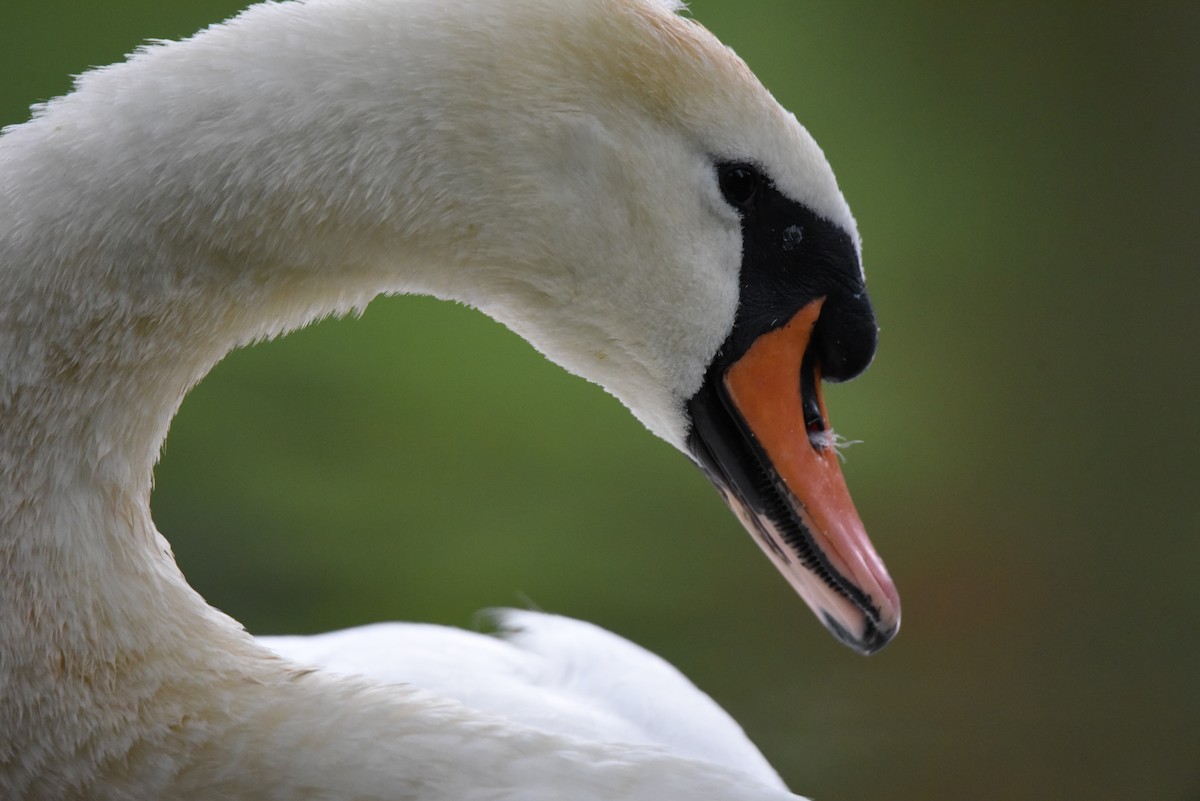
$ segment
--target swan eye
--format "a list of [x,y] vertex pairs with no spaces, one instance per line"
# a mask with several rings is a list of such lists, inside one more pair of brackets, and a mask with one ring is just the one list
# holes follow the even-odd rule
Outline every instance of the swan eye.
[[718,172],[719,185],[725,200],[740,211],[746,211],[752,206],[762,183],[762,176],[754,167],[744,164],[720,165]]

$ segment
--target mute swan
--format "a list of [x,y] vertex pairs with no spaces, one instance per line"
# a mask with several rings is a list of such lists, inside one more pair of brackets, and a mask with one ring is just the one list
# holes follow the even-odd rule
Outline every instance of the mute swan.
[[730,765],[650,746],[590,739],[471,709],[417,688],[300,667],[256,641],[187,586],[149,513],[153,463],[183,394],[231,349],[366,304],[379,293],[424,293],[472,304],[509,326],[558,364],[605,387],[652,431],[699,463],[774,563],[835,635],[865,653],[883,646],[899,624],[899,599],[850,502],[833,450],[819,381],[850,379],[872,359],[876,335],[853,218],[820,149],[731,53],[669,0],[300,0],[258,5],[183,42],[151,45],[123,63],[84,74],[74,89],[0,136],[0,719],[0,798],[539,800],[792,799],[793,795]]

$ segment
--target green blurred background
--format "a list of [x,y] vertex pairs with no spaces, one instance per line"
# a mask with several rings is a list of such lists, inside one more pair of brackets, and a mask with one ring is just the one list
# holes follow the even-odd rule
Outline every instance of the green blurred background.
[[[795,790],[823,801],[882,799],[1200,799],[1200,603],[1194,576],[1200,556],[1196,421],[1200,92],[1200,5],[849,3],[694,0],[691,12],[736,49],[825,147],[859,220],[883,338],[877,362],[862,379],[828,392],[835,426],[857,440],[845,468],[861,512],[905,599],[904,631],[885,652],[866,660],[833,642],[792,594],[693,467],[643,430],[611,397],[546,363],[506,330],[468,310],[419,298],[378,300],[360,320],[333,321],[229,357],[183,404],[157,475],[155,516],[190,580],[209,600],[258,632],[308,632],[397,617],[468,625],[478,608],[527,603],[598,622],[667,656],[734,713]],[[0,123],[23,121],[30,103],[67,91],[70,74],[113,61],[148,37],[178,37],[238,10],[239,0],[150,1],[4,0],[0,10]]]

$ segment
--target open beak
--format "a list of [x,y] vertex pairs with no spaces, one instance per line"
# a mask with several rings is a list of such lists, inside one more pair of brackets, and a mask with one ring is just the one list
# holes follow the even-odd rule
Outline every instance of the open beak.
[[868,538],[846,486],[821,393],[821,352],[813,335],[825,301],[824,297],[805,304],[782,326],[758,335],[731,364],[714,363],[701,390],[689,404],[694,426],[690,442],[694,455],[739,519],[802,598],[839,640],[867,655],[885,646],[899,629],[900,611],[898,592]]

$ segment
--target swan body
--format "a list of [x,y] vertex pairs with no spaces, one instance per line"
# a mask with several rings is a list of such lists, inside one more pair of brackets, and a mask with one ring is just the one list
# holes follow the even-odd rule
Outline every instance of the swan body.
[[[514,329],[555,362],[611,391],[652,431],[701,464],[770,557],[837,636],[862,651],[876,650],[897,630],[899,602],[846,497],[830,446],[819,378],[850,378],[870,361],[875,336],[853,219],[819,147],[729,51],[665,0],[298,0],[258,5],[185,41],[150,45],[118,64],[81,75],[73,92],[38,107],[30,121],[0,136],[0,793],[3,799],[420,799],[424,801],[750,799],[792,799],[758,763],[735,767],[651,735],[642,746],[587,737],[481,711],[413,685],[302,667],[257,641],[189,588],[149,513],[152,467],[182,396],[230,349],[365,305],[380,293],[425,293],[474,305]],[[760,402],[781,398],[787,413],[763,412]],[[773,426],[799,415],[803,426]]]
[[493,613],[500,628],[498,637],[437,625],[413,623],[382,623],[318,635],[258,637],[259,643],[297,663],[392,684],[411,684],[480,711],[536,728],[596,741],[658,747],[678,756],[730,767],[769,787],[784,789],[783,782],[730,716],[663,659],[603,629],[584,622],[533,611],[503,610]]

